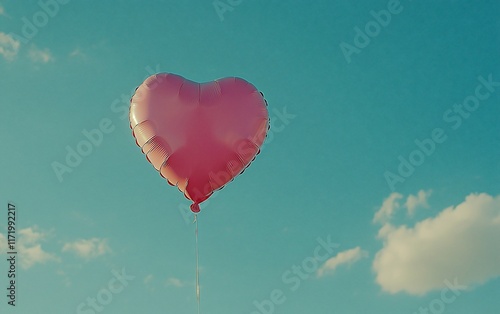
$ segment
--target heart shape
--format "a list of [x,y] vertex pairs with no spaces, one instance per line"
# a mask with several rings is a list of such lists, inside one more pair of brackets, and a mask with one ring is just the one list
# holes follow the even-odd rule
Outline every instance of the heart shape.
[[220,189],[248,167],[260,150],[270,125],[266,102],[262,94],[254,86],[243,79],[232,77],[205,83],[196,83],[174,74],[162,73],[147,78],[137,89],[131,100],[130,113],[130,126],[137,143],[148,160],[170,184],[176,186],[189,199],[193,201],[190,209],[194,212],[199,212],[199,204],[211,196],[215,190]]

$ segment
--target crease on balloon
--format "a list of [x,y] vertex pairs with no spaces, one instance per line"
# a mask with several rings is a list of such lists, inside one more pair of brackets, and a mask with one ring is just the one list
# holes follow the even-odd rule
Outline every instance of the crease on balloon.
[[[153,121],[145,120],[133,126],[132,131],[133,135],[136,140],[136,143],[146,155],[154,148],[160,144],[157,143],[153,143],[154,145],[151,143],[158,137],[156,134],[156,127]],[[152,148],[150,148],[146,153],[145,149],[146,145],[152,145]],[[138,142],[144,142],[141,144]]]
[[214,82],[214,85],[218,86],[217,87],[217,92],[215,96],[219,96],[222,95],[222,91],[221,86],[218,80]]
[[212,192],[217,190],[219,189],[215,189],[212,183],[212,178],[210,174],[208,175],[209,179],[208,182],[210,186],[210,189]]
[[198,98],[197,105],[199,106],[201,102],[201,84],[198,83],[197,85],[198,89]]
[[181,85],[180,85],[178,89],[177,96],[180,96],[180,92],[181,92],[183,86],[185,85],[186,81],[187,80],[183,80]]
[[[156,145],[146,154],[147,158],[147,159],[154,167],[157,171],[160,171],[160,168],[163,163],[165,159],[169,158],[172,154],[170,149],[169,151],[168,143],[165,141],[160,137],[158,137],[158,143],[155,142]],[[161,161],[161,163],[155,162],[156,161]]]
[[212,81],[214,82],[200,84],[201,91],[200,101],[204,100],[208,100],[212,101],[222,95],[221,88],[221,87],[218,81]]
[[173,186],[177,186],[178,182],[178,181],[174,184],[172,180],[168,177],[164,175],[163,174],[162,172],[163,168],[167,166],[168,162],[168,161],[172,155],[169,155],[162,163],[160,167],[159,172],[160,176],[166,180],[169,185]]
[[[160,144],[156,141],[154,140],[159,136],[155,135],[154,136],[147,140],[141,147],[142,150],[145,155],[147,156],[152,150],[157,148]],[[145,147],[148,147],[146,146],[150,146],[149,150],[146,153]]]

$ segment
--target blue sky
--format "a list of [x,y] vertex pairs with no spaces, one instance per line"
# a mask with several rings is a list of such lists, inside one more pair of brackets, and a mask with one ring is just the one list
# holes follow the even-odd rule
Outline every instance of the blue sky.
[[[243,77],[264,93],[273,126],[260,154],[248,170],[203,204],[199,219],[201,283],[201,313],[297,314],[368,313],[498,313],[500,282],[500,126],[499,1],[300,1],[136,1],[26,1],[0,0],[0,134],[3,147],[0,157],[0,281],[4,290],[8,287],[7,220],[9,202],[16,205],[16,307],[11,307],[6,296],[0,296],[0,313],[196,313],[194,230],[187,200],[156,173],[134,142],[127,117],[128,100],[137,86],[150,74],[168,71],[201,83],[228,76]],[[85,133],[99,128],[103,140],[87,146]],[[67,160],[68,150],[89,149],[81,159]],[[62,174],[53,168],[56,163],[68,167]]]

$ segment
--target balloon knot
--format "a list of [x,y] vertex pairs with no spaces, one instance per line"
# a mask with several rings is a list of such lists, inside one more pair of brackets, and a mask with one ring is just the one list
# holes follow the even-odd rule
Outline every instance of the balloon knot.
[[200,208],[198,203],[194,202],[196,203],[191,204],[190,208],[193,213],[198,213],[200,212]]

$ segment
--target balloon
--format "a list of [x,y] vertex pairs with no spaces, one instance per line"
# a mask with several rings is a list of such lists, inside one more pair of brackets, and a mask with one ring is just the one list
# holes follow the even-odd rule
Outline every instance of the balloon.
[[253,85],[242,79],[233,77],[200,84],[170,73],[160,73],[147,78],[137,89],[131,100],[129,118],[133,136],[147,159],[168,183],[177,187],[192,202],[191,209],[194,213],[199,212],[199,204],[209,198],[216,190],[220,189],[248,167],[260,150],[270,125],[266,102],[262,95]]

